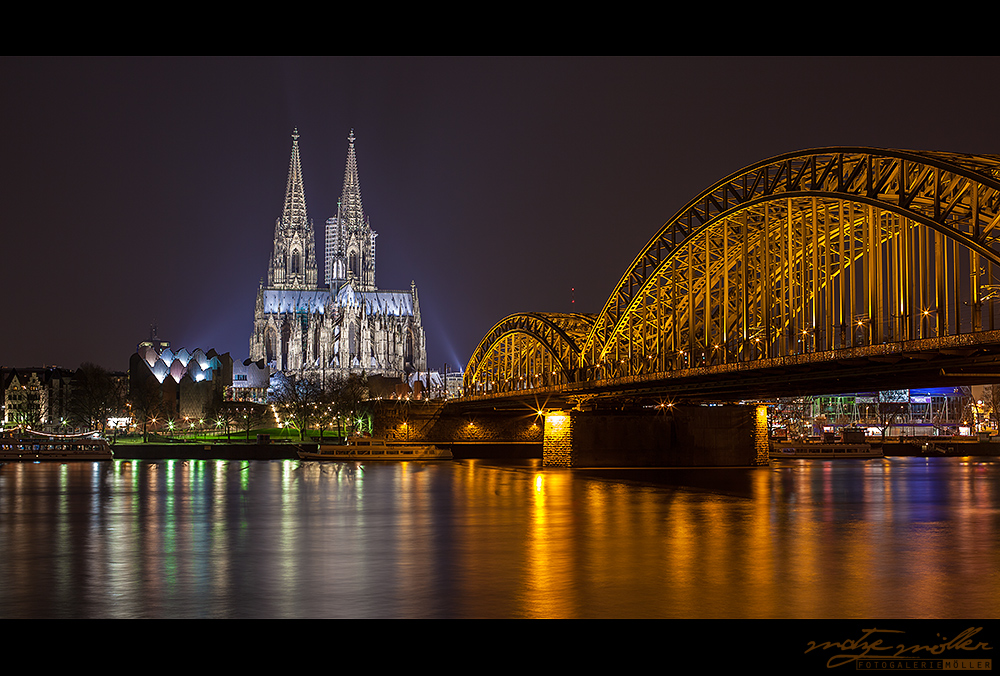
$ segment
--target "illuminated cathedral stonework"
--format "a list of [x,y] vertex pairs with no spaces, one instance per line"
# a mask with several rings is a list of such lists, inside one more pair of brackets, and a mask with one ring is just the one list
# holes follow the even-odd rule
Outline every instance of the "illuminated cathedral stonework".
[[255,361],[263,359],[279,372],[313,372],[328,375],[365,372],[370,375],[398,376],[426,369],[425,340],[415,282],[409,290],[391,291],[378,290],[375,284],[375,234],[363,212],[354,143],[355,137],[351,131],[343,188],[336,216],[327,220],[324,268],[326,285],[318,285],[314,227],[307,214],[296,130],[294,134],[283,214],[275,223],[273,250],[268,269],[266,285],[262,283],[257,294],[253,332],[250,341],[250,358]]

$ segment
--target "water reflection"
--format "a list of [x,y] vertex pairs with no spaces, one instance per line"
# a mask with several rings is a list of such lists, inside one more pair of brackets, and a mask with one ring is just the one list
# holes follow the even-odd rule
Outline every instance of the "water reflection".
[[480,461],[384,464],[230,461],[4,464],[0,474],[0,617],[993,617],[1000,603],[998,516],[1000,464],[963,458],[830,461],[789,460],[761,469],[622,471],[542,470],[537,463],[503,464]]

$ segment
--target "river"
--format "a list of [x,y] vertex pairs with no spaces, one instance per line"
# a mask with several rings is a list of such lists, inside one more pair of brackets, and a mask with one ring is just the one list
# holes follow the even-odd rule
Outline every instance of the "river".
[[325,463],[294,461],[135,461],[3,464],[0,474],[0,618],[995,618],[1000,604],[1000,462],[967,458],[895,458],[835,461],[788,460],[759,469],[543,470],[537,461],[462,460],[433,463]]

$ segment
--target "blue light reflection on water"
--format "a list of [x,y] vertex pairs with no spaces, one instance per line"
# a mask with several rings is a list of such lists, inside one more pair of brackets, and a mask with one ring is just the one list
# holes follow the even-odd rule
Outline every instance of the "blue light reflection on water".
[[956,458],[851,461],[785,461],[764,469],[644,470],[541,470],[536,463],[513,465],[477,461],[383,464],[229,461],[6,464],[0,470],[0,617],[978,617],[995,617],[1000,607],[1000,489],[1000,464]]

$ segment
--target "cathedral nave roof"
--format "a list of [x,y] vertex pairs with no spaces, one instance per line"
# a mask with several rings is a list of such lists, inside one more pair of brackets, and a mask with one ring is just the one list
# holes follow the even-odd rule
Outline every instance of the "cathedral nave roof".
[[300,311],[324,313],[328,303],[332,300],[334,306],[344,308],[363,308],[366,314],[373,315],[414,316],[413,295],[408,291],[384,291],[364,292],[355,290],[350,284],[345,284],[335,294],[325,289],[309,290],[263,289],[264,312],[270,314],[292,313]]

